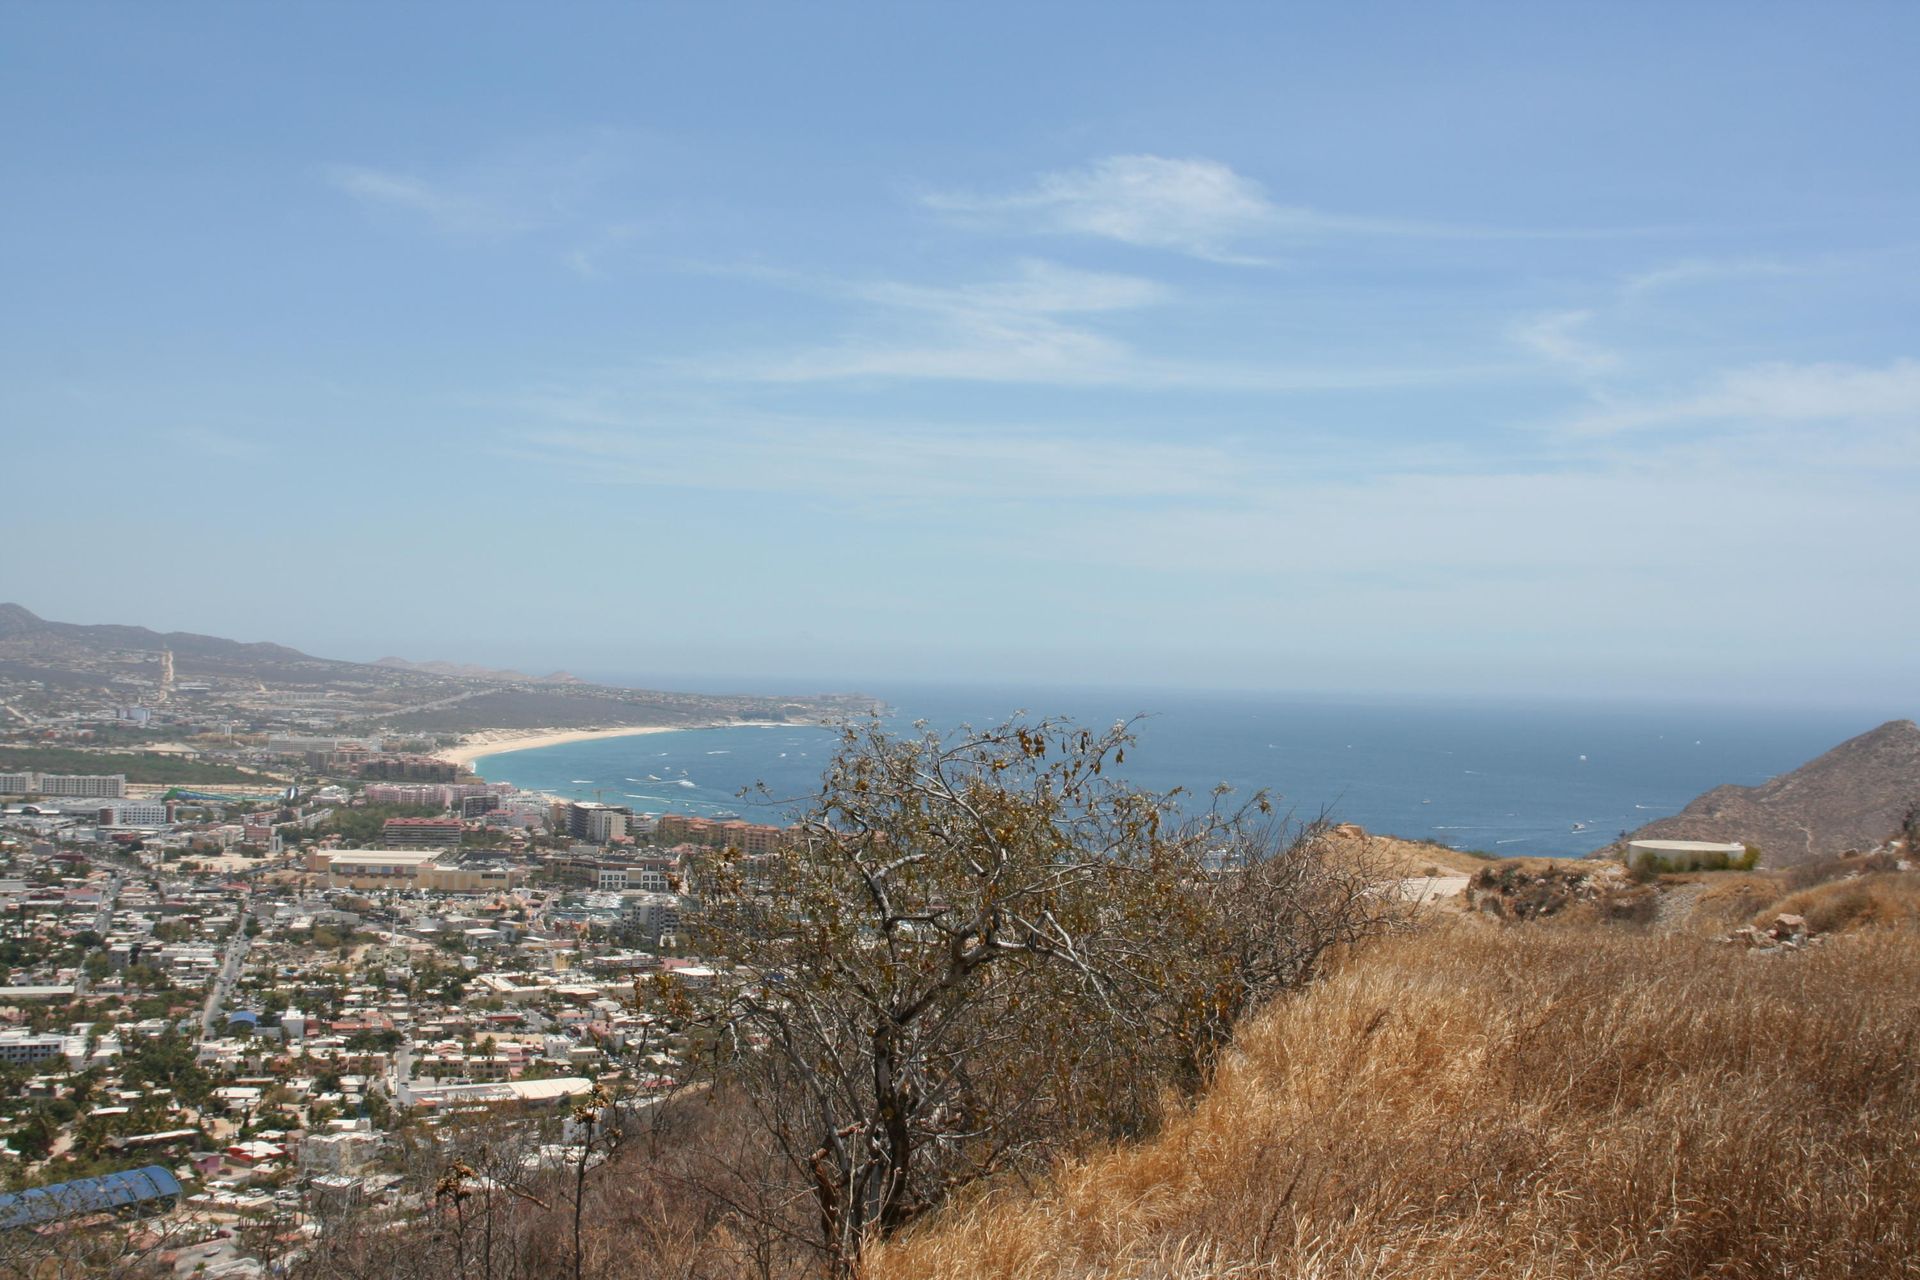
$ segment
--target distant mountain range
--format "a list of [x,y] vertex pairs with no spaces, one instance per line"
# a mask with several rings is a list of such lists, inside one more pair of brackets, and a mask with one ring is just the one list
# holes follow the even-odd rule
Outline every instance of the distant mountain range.
[[246,720],[277,708],[296,720],[302,707],[324,707],[342,724],[434,733],[464,733],[482,729],[694,725],[733,721],[820,722],[871,713],[876,701],[855,693],[788,697],[650,690],[592,684],[560,671],[544,677],[441,661],[417,663],[390,657],[373,664],[317,658],[287,646],[113,624],[93,625],[47,621],[17,603],[0,603],[0,700],[18,724],[53,725],[64,715],[154,696],[162,683],[160,651],[171,652],[175,687],[203,711],[221,707]]
[[349,670],[363,665],[316,658],[286,646],[264,642],[244,642],[187,632],[158,632],[145,627],[111,624],[75,624],[45,620],[17,603],[0,603],[0,658],[44,663],[57,668],[62,660],[96,660],[118,652],[171,650],[181,671],[223,675],[247,675],[267,679],[275,673],[285,673],[309,681],[325,669]]
[[1761,849],[1763,865],[1777,867],[1879,846],[1897,831],[1909,807],[1920,802],[1920,727],[1911,720],[1894,720],[1848,741],[1794,771],[1752,787],[1725,785],[1704,793],[1676,815],[1644,826],[1630,838],[1744,841]]

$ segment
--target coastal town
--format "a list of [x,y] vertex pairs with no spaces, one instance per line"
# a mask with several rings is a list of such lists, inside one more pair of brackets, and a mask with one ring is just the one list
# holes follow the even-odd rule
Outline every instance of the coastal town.
[[[0,1068],[7,1086],[0,1102],[0,1245],[63,1239],[60,1224],[114,1215],[153,1225],[153,1257],[185,1274],[260,1274],[274,1256],[298,1248],[330,1209],[399,1217],[420,1208],[407,1163],[479,1123],[523,1142],[528,1166],[596,1160],[592,1137],[674,1087],[684,1047],[669,997],[711,977],[682,930],[698,899],[701,854],[725,848],[753,860],[776,852],[787,833],[778,827],[534,794],[472,772],[476,755],[649,729],[637,724],[435,733],[383,729],[365,707],[318,706],[299,691],[253,679],[242,698],[181,674],[175,653],[115,653],[91,686],[54,680],[57,669],[7,672],[0,698],[10,722],[0,742]],[[474,677],[477,698],[498,694],[502,680]]]
[[6,319],[0,585],[0,1280],[1920,1280],[1920,537],[1920,166],[1912,165],[1920,2],[1383,5],[398,3],[0,2],[0,316]]

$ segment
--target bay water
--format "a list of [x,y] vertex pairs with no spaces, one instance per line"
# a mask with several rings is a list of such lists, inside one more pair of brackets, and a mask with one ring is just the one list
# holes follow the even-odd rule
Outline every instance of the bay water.
[[[1121,772],[1129,783],[1159,791],[1180,787],[1203,794],[1222,782],[1243,796],[1266,787],[1282,811],[1357,823],[1372,831],[1505,855],[1583,855],[1656,818],[1672,814],[1701,792],[1723,783],[1755,784],[1787,771],[1891,716],[1850,710],[1789,710],[1661,704],[1422,702],[1163,690],[1048,689],[952,685],[878,690],[891,706],[890,727],[909,732],[917,720],[940,732],[997,724],[1017,712],[1068,717],[1095,729],[1133,718],[1138,741]],[[818,789],[821,771],[838,743],[834,730],[778,726],[707,729],[603,739],[483,757],[475,767],[486,778],[568,798],[597,799],[642,810],[784,822]]]

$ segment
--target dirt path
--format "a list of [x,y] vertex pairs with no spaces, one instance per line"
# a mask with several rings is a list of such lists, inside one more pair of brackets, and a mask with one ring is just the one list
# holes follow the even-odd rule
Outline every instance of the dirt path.
[[1442,876],[1423,876],[1404,878],[1398,882],[1399,893],[1402,898],[1417,905],[1424,905],[1448,900],[1464,892],[1470,882],[1470,877],[1463,875],[1446,875]]
[[1675,932],[1688,920],[1707,886],[1700,883],[1686,883],[1664,888],[1657,892],[1652,928],[1661,932]]

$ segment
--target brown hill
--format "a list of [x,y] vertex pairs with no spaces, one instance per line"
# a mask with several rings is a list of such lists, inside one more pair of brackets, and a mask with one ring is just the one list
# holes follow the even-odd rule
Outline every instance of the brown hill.
[[180,675],[241,675],[267,680],[310,681],[346,673],[358,665],[317,658],[286,646],[264,642],[244,642],[187,632],[158,632],[144,627],[112,624],[75,624],[46,620],[16,603],[0,603],[0,660],[13,660],[57,672],[128,651],[143,652],[172,651]]
[[1920,801],[1920,727],[1910,720],[1897,720],[1849,740],[1806,765],[1754,787],[1726,785],[1701,795],[1675,816],[1653,822],[1633,833],[1633,838],[1743,841],[1760,847],[1765,865],[1782,866],[1878,846],[1896,832],[1908,807]]

